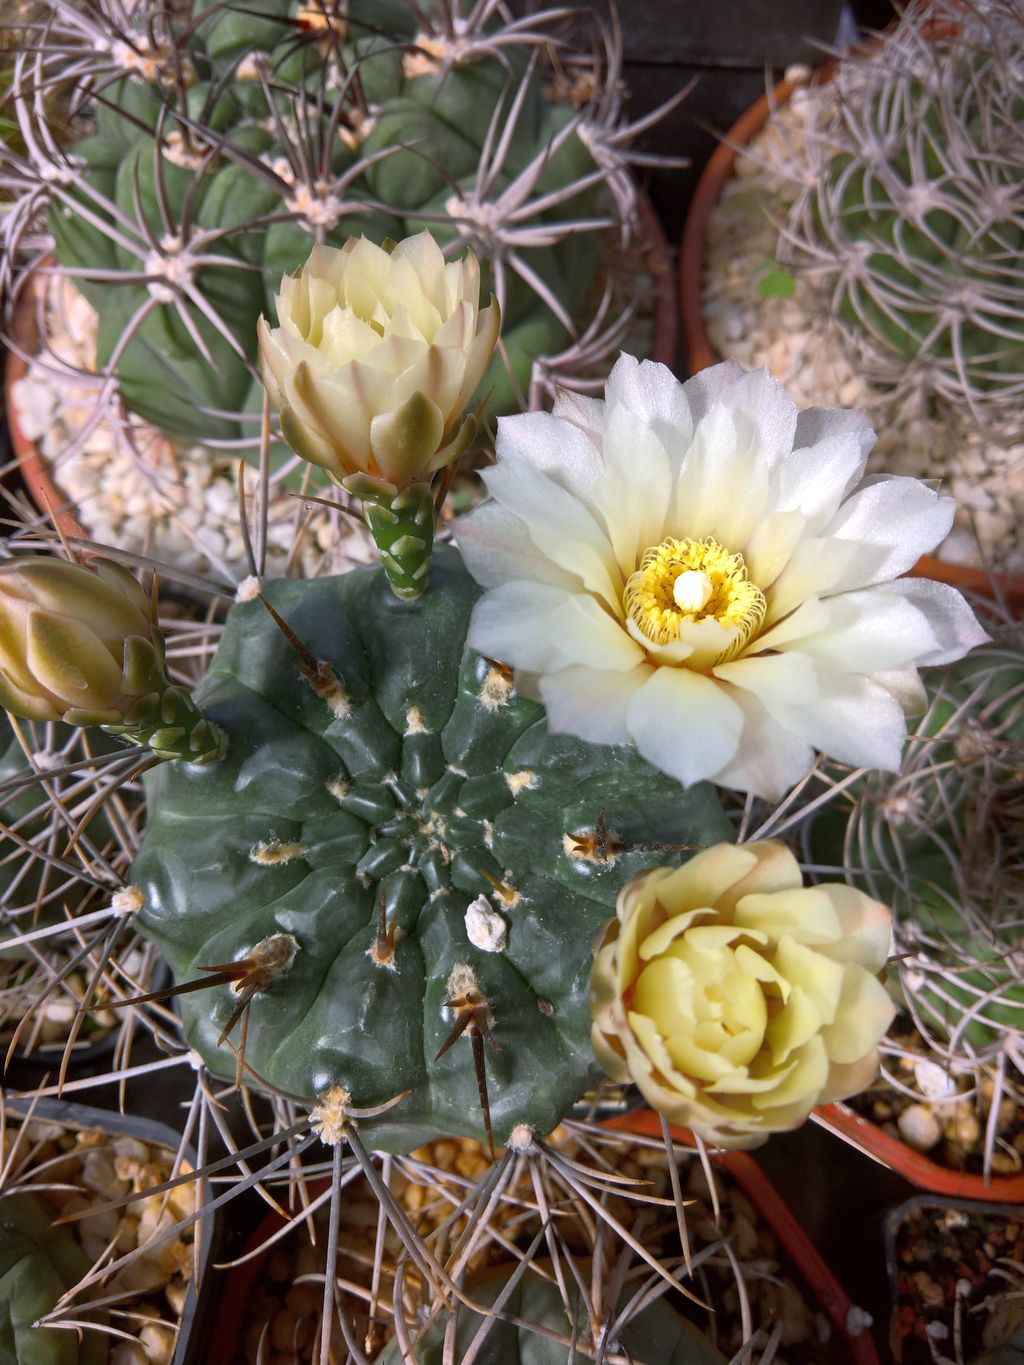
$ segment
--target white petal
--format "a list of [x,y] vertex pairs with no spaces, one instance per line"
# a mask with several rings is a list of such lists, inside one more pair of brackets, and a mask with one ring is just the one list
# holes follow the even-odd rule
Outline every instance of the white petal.
[[680,534],[696,539],[712,536],[730,551],[742,551],[765,515],[769,487],[770,465],[750,414],[731,411],[723,400],[715,404],[697,427],[691,448],[679,473],[676,500],[676,523]]
[[744,374],[723,390],[719,400],[733,415],[741,441],[745,445],[749,439],[769,466],[792,451],[797,417],[796,405],[779,383],[773,379],[765,367]]
[[891,591],[898,593],[914,606],[927,619],[935,639],[934,647],[916,660],[918,666],[929,666],[955,661],[990,638],[978,621],[972,609],[960,592],[948,585],[924,578],[904,578],[893,585]]
[[671,484],[669,463],[663,444],[651,428],[639,422],[628,410],[613,402],[607,404],[603,451],[606,474],[594,488],[595,501],[602,513],[617,560],[624,576],[633,573],[644,550],[659,543],[663,537]]
[[773,471],[773,492],[775,504],[781,510],[798,509],[806,517],[811,533],[816,533],[835,513],[846,494],[861,479],[866,459],[858,433],[852,433],[832,436],[811,446],[796,449],[777,463]]
[[883,688],[897,701],[905,715],[922,715],[927,707],[927,693],[916,669],[897,669],[875,672],[868,675],[870,681]]
[[923,484],[911,478],[881,476],[864,482],[819,533],[797,546],[789,562],[770,589],[768,622],[779,619],[810,595],[824,596],[892,580],[912,567],[920,555],[931,549],[948,533],[954,515],[954,500],[940,497]]
[[787,565],[806,532],[806,519],[799,511],[767,511],[746,541],[743,553],[750,579],[764,591],[769,589]]
[[742,712],[728,694],[728,690],[711,679],[684,668],[663,667],[658,669],[634,698],[628,713],[629,730],[641,755],[658,768],[688,785],[714,776],[735,754],[742,725]]
[[765,625],[769,626],[785,617],[808,599],[824,596],[837,589],[847,567],[857,557],[858,547],[850,542],[829,541],[806,535],[794,546],[784,567],[772,583],[763,585],[768,604]]
[[622,576],[605,532],[581,501],[545,473],[526,462],[505,460],[483,473],[483,478],[493,496],[509,511],[522,518],[535,545],[560,567],[578,575],[587,589],[601,596],[612,611],[621,612]]
[[[701,417],[707,406],[697,395],[705,390],[693,379],[686,385],[681,384],[669,368],[657,362],[638,360],[623,353],[612,369],[606,387],[607,400],[628,411],[641,423],[650,428],[661,441],[676,473],[691,441],[695,422],[689,394],[693,396]],[[706,386],[709,392],[716,384],[713,378]],[[731,368],[727,365],[713,368],[718,372]],[[716,377],[724,380],[724,373]]]
[[745,658],[717,667],[714,674],[758,697],[778,724],[832,758],[854,766],[899,771],[905,731],[903,712],[897,701],[881,687],[857,675],[834,674],[818,666],[806,656],[791,651],[768,657]]
[[528,464],[594,509],[593,487],[604,476],[604,465],[598,450],[587,434],[578,427],[546,412],[533,412],[499,418],[496,451],[499,463],[519,467]]
[[864,483],[842,506],[823,532],[824,536],[856,544],[859,554],[845,570],[839,586],[844,590],[866,586],[892,579],[909,570],[921,555],[934,548],[950,531],[955,511],[953,498],[942,497],[914,478],[880,476]]
[[583,431],[599,450],[602,443],[605,405],[604,400],[583,395],[568,389],[559,387],[556,391],[551,411],[552,416],[572,423]]
[[[931,621],[907,595],[887,586],[840,594],[816,603],[810,614],[817,618],[814,629],[805,633],[796,644],[800,650],[827,667],[846,672],[868,674],[920,663],[939,647]],[[759,647],[787,648],[787,644],[779,638],[811,605],[807,603],[758,643]],[[958,652],[948,657],[960,657]]]
[[547,585],[515,580],[488,591],[474,608],[467,643],[484,655],[506,660],[515,666],[543,674],[578,664],[601,670],[629,671],[644,660],[643,651],[590,594],[568,592]]
[[697,426],[726,388],[739,380],[746,371],[735,360],[729,359],[699,372],[685,381],[681,387],[689,408],[692,431]]
[[862,410],[815,407],[798,413],[794,438],[794,449],[804,448],[848,434],[855,435],[865,460],[876,440],[876,434],[872,428],[866,412]]
[[549,729],[553,732],[566,732],[598,744],[624,744],[630,741],[626,721],[629,706],[635,694],[648,679],[652,671],[650,665],[643,664],[627,672],[608,672],[582,667],[570,667],[544,677],[539,682],[540,698],[547,711]]
[[715,774],[715,781],[719,785],[756,795],[770,801],[777,801],[810,771],[814,761],[814,751],[808,742],[792,734],[774,718],[756,696],[736,688],[731,695],[743,712],[743,725],[735,757]]
[[578,577],[560,568],[531,543],[523,520],[492,501],[487,501],[454,522],[455,538],[469,572],[484,588],[495,587],[509,580],[527,579],[571,590],[579,590]]

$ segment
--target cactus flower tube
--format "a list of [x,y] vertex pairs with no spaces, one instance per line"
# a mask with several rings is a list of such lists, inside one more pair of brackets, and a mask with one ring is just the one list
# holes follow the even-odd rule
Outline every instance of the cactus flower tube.
[[799,1126],[817,1103],[844,1098],[868,1086],[878,1070],[877,1047],[896,1011],[879,977],[889,955],[891,916],[886,907],[842,883],[804,888],[797,860],[780,841],[763,841],[741,846],[723,844],[699,853],[681,869],[655,868],[625,885],[618,899],[617,914],[599,940],[592,987],[594,1051],[613,1079],[634,1081],[654,1109],[720,1147],[755,1147],[771,1133]]
[[0,703],[14,715],[34,720],[100,727],[133,743],[149,747],[157,758],[212,763],[224,756],[224,734],[201,714],[187,692],[171,683],[164,672],[164,641],[153,619],[151,604],[133,576],[115,562],[97,559],[88,567],[56,558],[25,556],[0,566]]
[[350,238],[342,249],[317,245],[300,271],[284,278],[276,301],[278,328],[259,320],[261,372],[286,440],[301,457],[326,469],[333,479],[362,500],[366,519],[396,595],[409,600],[424,591],[435,527],[430,478],[461,455],[474,436],[475,424],[465,411],[491,359],[500,326],[498,304],[479,309],[480,271],[474,253],[448,264],[430,233],[422,232],[387,250],[365,239]]

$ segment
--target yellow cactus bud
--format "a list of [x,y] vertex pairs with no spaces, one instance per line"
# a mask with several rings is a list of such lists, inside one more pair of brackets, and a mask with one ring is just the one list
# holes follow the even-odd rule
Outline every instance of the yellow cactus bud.
[[890,949],[890,913],[885,907],[843,883],[803,888],[799,864],[783,843],[767,841],[738,846],[719,844],[700,853],[679,869],[657,868],[626,883],[618,899],[617,914],[600,937],[591,986],[592,1042],[599,1061],[614,1079],[634,1081],[654,1109],[718,1146],[745,1147],[758,1145],[771,1132],[798,1127],[817,1103],[843,1098],[869,1085],[877,1070],[877,1045],[896,1011],[879,979]]
[[18,716],[43,721],[70,719],[72,723],[111,724],[119,721],[135,699],[124,688],[125,641],[136,637],[158,650],[162,662],[162,642],[150,620],[150,603],[135,578],[113,561],[95,560],[89,568],[57,558],[25,556],[0,565],[0,704]]
[[337,480],[361,473],[398,487],[425,480],[459,455],[472,433],[462,418],[491,358],[498,337],[499,311],[495,301],[479,310],[480,270],[472,251],[462,260],[448,263],[429,232],[421,232],[387,250],[363,238],[350,238],[341,249],[317,244],[302,269],[284,278],[276,302],[279,327],[259,321],[260,369],[271,400],[280,413],[283,436],[301,457],[328,470]]

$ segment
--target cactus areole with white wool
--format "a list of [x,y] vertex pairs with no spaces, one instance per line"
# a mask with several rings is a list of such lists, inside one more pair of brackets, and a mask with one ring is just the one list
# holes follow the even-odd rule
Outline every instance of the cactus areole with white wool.
[[[485,1135],[471,1036],[458,1038],[437,1058],[459,1021],[458,999],[475,1000],[482,1032],[494,1139],[503,1142],[517,1123],[548,1132],[599,1073],[591,1046],[588,990],[595,933],[612,913],[623,881],[655,862],[680,862],[688,849],[733,837],[713,787],[683,788],[626,747],[609,747],[550,733],[542,706],[518,696],[509,670],[463,648],[470,612],[479,592],[455,551],[444,547],[436,555],[430,590],[414,603],[398,602],[379,567],[312,582],[268,583],[264,595],[307,652],[302,657],[259,601],[234,606],[210,672],[194,695],[230,738],[226,759],[207,768],[168,763],[146,776],[149,829],[131,876],[146,898],[138,924],[166,953],[180,982],[200,978],[205,965],[234,963],[270,951],[278,963],[249,1001],[245,1032],[246,1078],[312,1100],[339,1086],[363,1109],[409,1092],[382,1117],[359,1123],[374,1147],[406,1151],[439,1134]],[[242,1023],[217,1043],[239,1001],[238,982],[185,994],[181,1003],[188,1039],[216,1074],[233,1077]]]

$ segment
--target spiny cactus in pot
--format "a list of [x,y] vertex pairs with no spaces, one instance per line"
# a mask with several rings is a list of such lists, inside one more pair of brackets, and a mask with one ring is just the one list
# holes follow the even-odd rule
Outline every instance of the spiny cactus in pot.
[[819,158],[781,236],[781,258],[806,272],[829,293],[835,316],[858,373],[925,418],[965,410],[990,440],[1021,440],[1020,406],[1024,388],[1024,335],[1019,318],[1024,289],[1017,264],[1024,232],[1024,153],[1021,55],[1024,17],[1016,0],[988,0],[977,8],[943,4],[909,12],[879,46],[841,62],[834,78],[837,113],[826,134],[806,141],[811,155]]
[[[993,626],[995,638],[958,662],[927,676],[927,708],[912,728],[899,774],[830,772],[827,779],[845,789],[841,797],[816,814],[805,831],[809,856],[822,865],[843,865],[848,881],[892,905],[893,940],[904,1007],[923,1041],[917,1045],[948,1079],[942,1085],[926,1064],[914,1089],[916,1102],[950,1105],[959,1088],[977,1094],[980,1118],[991,1117],[984,1139],[984,1164],[1005,1174],[1019,1168],[1019,1160],[996,1139],[1007,1123],[1001,1102],[1017,1093],[1024,1077],[1024,963],[1021,958],[1022,874],[1021,845],[1024,744],[1024,656],[1021,623],[1010,618]],[[921,1143],[938,1143],[939,1128],[923,1126]]]
[[[691,1324],[677,1314],[659,1297],[651,1301],[642,1290],[625,1291],[619,1304],[602,1302],[596,1334],[592,1338],[587,1320],[594,1305],[573,1294],[567,1309],[563,1291],[546,1266],[523,1263],[521,1268],[494,1269],[472,1285],[473,1300],[495,1316],[460,1311],[453,1337],[462,1356],[473,1346],[482,1365],[567,1365],[580,1351],[589,1354],[601,1349],[653,1365],[723,1365],[725,1357]],[[411,1360],[417,1365],[441,1365],[446,1338],[452,1336],[448,1319],[443,1317],[431,1325],[407,1354],[396,1338],[381,1357],[382,1365]],[[593,1282],[595,1267],[583,1266],[581,1272],[585,1282]]]
[[738,149],[729,180],[710,172],[704,188],[722,191],[706,222],[690,221],[704,232],[704,322],[693,341],[746,364],[765,363],[810,404],[836,393],[868,410],[879,433],[875,469],[943,479],[961,505],[957,528],[941,555],[950,561],[1018,575],[1024,558],[1019,530],[1024,494],[1019,474],[1024,446],[1020,252],[1024,182],[1021,91],[1024,14],[1016,0],[904,5],[890,29],[841,54],[819,73],[797,72],[743,119],[751,141]]
[[[17,204],[4,226],[8,256],[23,259],[52,240],[59,272],[76,283],[99,314],[95,368],[103,380],[68,410],[65,489],[89,521],[92,481],[77,452],[93,445],[96,422],[135,436],[138,498],[149,498],[158,516],[176,503],[172,484],[181,477],[163,455],[158,478],[147,468],[148,424],[153,423],[192,464],[202,453],[259,452],[262,392],[255,374],[255,328],[285,274],[299,268],[315,242],[339,247],[351,235],[398,239],[427,224],[449,254],[474,249],[505,316],[504,345],[478,387],[492,414],[534,403],[566,375],[593,385],[606,371],[634,316],[637,289],[619,279],[623,261],[647,239],[628,172],[630,136],[615,83],[605,88],[598,61],[565,51],[562,10],[511,22],[489,4],[464,17],[447,4],[429,12],[412,3],[300,6],[296,0],[268,0],[254,8],[220,0],[210,6],[139,5],[129,19],[107,2],[86,16],[59,4],[40,30],[39,54],[19,56],[9,103],[25,131],[28,153],[0,152]],[[78,137],[64,148],[40,116],[39,91],[64,89]],[[552,53],[590,92],[581,106],[552,100]],[[63,366],[44,354],[34,374],[45,388]],[[59,330],[62,304],[54,297],[46,314]],[[286,461],[271,485],[298,472]],[[44,399],[22,388],[25,406]]]
[[[1009,623],[1002,637],[979,647],[966,659],[928,676],[927,708],[912,730],[900,774],[869,773],[846,787],[846,800],[833,803],[810,831],[822,853],[829,847],[857,882],[893,907],[895,939],[906,998],[921,1029],[944,1055],[987,1059],[1004,1050],[1024,1029],[1024,990],[1019,953],[1019,923],[1024,904],[1021,895],[1021,767],[1024,756],[1024,659],[1020,622]],[[842,833],[842,847],[823,841]]]

